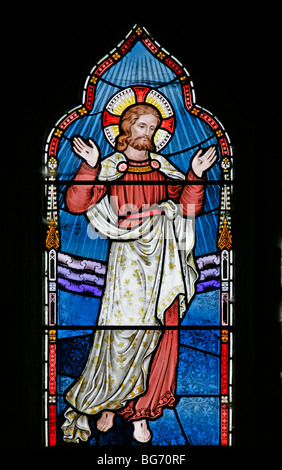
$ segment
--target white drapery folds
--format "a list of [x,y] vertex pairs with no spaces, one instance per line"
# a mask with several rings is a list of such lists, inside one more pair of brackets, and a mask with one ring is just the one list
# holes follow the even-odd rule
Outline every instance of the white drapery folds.
[[100,234],[113,240],[111,246],[107,269],[107,279],[99,319],[99,325],[152,325],[163,324],[165,310],[172,304],[176,297],[180,296],[180,317],[186,313],[187,305],[194,293],[194,285],[197,274],[192,252],[194,245],[194,220],[183,217],[175,203],[169,200],[158,205],[158,209],[162,214],[144,218],[141,224],[134,228],[128,229],[118,227],[118,217],[108,199],[107,194],[99,203],[94,205],[87,213],[88,221]]

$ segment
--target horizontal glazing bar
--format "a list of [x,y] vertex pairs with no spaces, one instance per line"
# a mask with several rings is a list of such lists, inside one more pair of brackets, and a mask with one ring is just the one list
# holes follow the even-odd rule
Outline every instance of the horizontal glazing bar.
[[206,330],[232,330],[231,326],[225,325],[188,325],[190,326],[182,325],[175,326],[169,325],[160,325],[156,326],[152,325],[134,325],[136,326],[128,325],[112,325],[114,326],[106,325],[59,325],[52,325],[48,326],[44,326],[44,329],[47,328],[51,330],[98,330],[152,330]]
[[150,181],[131,181],[117,180],[111,181],[89,180],[83,180],[78,181],[68,180],[60,180],[50,181],[46,180],[45,183],[47,185],[96,185],[94,184],[101,185],[111,186],[112,185],[155,185],[191,185],[217,185],[222,186],[223,184],[228,186],[234,184],[232,181],[226,180],[210,180],[200,181],[184,180]]
[[182,347],[190,349],[195,351],[200,352],[206,355],[209,355],[214,356],[220,358],[220,354],[215,353],[211,351],[206,350],[192,346],[188,344],[181,343],[181,345]]

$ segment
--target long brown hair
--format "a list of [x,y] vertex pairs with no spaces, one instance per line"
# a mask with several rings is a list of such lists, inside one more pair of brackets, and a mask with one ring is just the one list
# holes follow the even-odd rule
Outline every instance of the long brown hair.
[[119,151],[123,151],[127,149],[128,143],[128,139],[131,135],[131,127],[138,119],[142,115],[146,115],[150,114],[154,115],[157,119],[157,128],[161,123],[162,118],[158,110],[153,106],[149,104],[138,104],[127,108],[123,115],[121,117],[119,127],[120,125],[120,133],[116,140],[116,149]]

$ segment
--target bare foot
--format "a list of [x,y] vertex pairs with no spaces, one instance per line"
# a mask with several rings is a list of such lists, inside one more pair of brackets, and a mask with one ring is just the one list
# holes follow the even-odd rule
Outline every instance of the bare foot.
[[101,417],[97,422],[97,428],[99,431],[106,432],[113,426],[113,423],[114,413],[110,411],[103,411]]
[[148,442],[151,438],[151,434],[147,424],[146,418],[142,420],[134,421],[133,422],[134,429],[133,436],[138,442],[144,443]]

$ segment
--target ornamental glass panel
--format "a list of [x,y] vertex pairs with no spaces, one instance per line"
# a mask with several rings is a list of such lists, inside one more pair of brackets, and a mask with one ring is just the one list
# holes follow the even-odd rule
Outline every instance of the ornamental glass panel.
[[232,178],[232,149],[228,135],[221,122],[211,113],[197,104],[192,79],[184,66],[150,36],[145,27],[135,26],[125,39],[110,53],[92,68],[86,80],[81,105],[65,114],[53,127],[46,141],[44,161],[45,215],[47,222],[44,288],[44,384],[45,400],[44,443],[47,447],[72,445],[97,446],[137,445],[232,446],[232,394],[234,298],[231,218]]

